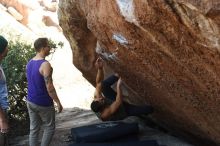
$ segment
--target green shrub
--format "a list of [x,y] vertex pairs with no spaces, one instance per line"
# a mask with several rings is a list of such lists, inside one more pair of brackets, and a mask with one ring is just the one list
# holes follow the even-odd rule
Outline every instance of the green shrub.
[[2,64],[6,77],[7,81],[8,93],[8,97],[10,106],[9,107],[8,114],[11,130],[10,129],[10,134],[11,136],[15,136],[19,133],[21,135],[27,134],[29,127],[29,120],[27,108],[26,104],[25,99],[27,95],[27,83],[25,69],[26,69],[26,65],[29,59],[33,57],[35,53],[30,44],[25,43],[21,41],[17,40],[18,41],[9,41],[9,50],[7,56],[3,59]]
[[10,105],[9,110],[9,114],[10,118],[16,119],[19,120],[24,120],[28,118],[28,115],[25,100],[27,93],[27,83],[25,69],[26,69],[26,65],[29,60],[29,59],[33,57],[35,53],[31,46],[31,45],[23,43],[23,42],[16,41],[14,42],[10,41],[9,44],[9,50],[8,54],[3,61],[2,64],[6,77],[7,81],[9,96],[8,95]]

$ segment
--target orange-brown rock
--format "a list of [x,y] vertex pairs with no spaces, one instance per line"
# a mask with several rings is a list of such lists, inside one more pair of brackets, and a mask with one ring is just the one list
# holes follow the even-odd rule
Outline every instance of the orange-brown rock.
[[94,62],[98,54],[104,58],[111,70],[119,73],[132,93],[139,96],[130,97],[131,101],[138,101],[146,104],[149,103],[155,108],[155,113],[151,116],[160,124],[191,140],[195,140],[197,145],[211,146],[220,145],[220,65],[220,0],[167,0],[165,1],[159,0],[63,0],[59,4],[59,21],[64,33],[71,45],[73,52],[73,62],[76,67],[81,70],[83,74],[90,82],[94,84],[96,72],[94,66]]
[[16,20],[20,21],[24,18],[23,17],[17,10],[12,7],[8,7],[8,11]]
[[4,0],[0,0],[0,3],[8,7],[8,12],[17,20],[26,26],[27,26],[31,29],[36,32],[36,31],[40,33],[37,29],[39,29],[35,26],[43,26],[43,25],[56,27],[59,31],[61,31],[63,30],[59,27],[56,13],[57,6],[57,2],[54,2],[46,0]]
[[0,0],[0,3],[4,4],[7,7],[12,7],[20,13],[23,17],[23,19],[21,20],[19,20],[22,24],[27,25],[29,21],[28,22],[29,16],[29,14],[34,10],[40,7],[39,3],[37,1],[33,0]]

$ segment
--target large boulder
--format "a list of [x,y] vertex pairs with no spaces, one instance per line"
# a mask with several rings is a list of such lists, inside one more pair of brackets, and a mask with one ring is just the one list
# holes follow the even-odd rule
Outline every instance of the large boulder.
[[59,4],[58,16],[60,24],[66,37],[70,42],[73,52],[73,63],[93,85],[95,81],[96,71],[94,66],[94,62],[98,54],[105,60],[109,71],[119,72],[129,89],[129,93],[138,96],[129,96],[130,101],[140,104],[150,104],[155,108],[155,112],[152,117],[161,125],[190,140],[194,140],[196,145],[213,146],[220,145],[220,79],[219,75],[220,73],[220,0],[168,0],[164,1],[160,0],[62,0]]

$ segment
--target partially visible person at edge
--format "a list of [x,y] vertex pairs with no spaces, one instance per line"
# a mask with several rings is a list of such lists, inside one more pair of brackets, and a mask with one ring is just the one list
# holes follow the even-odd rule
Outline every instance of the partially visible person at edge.
[[[2,66],[0,66],[0,146],[7,146],[8,144],[7,134],[8,132],[9,126],[7,118],[7,109],[9,105],[7,97],[8,97],[8,93],[7,89],[6,78],[4,72],[2,68]],[[8,48],[8,42],[4,37],[0,35],[0,63],[3,59],[3,58],[7,56]]]
[[[140,106],[133,105],[123,101],[122,89],[121,88],[122,81],[121,77],[117,74],[112,75],[108,77],[108,78],[104,80],[103,60],[99,57],[96,62],[95,66],[99,69],[98,70],[96,78],[96,87],[94,95],[94,99],[91,104],[91,109],[94,111],[98,118],[104,121],[112,121],[121,120],[129,116],[138,116],[144,114],[149,114],[153,112],[153,108],[152,107],[148,105]],[[116,93],[111,87],[112,85],[117,82],[116,91]]]
[[[34,43],[34,47],[36,51],[36,56],[31,59],[28,63],[26,67],[26,72],[28,85],[27,106],[29,114],[30,120],[30,125],[29,146],[49,146],[55,131],[55,112],[54,101],[57,105],[59,114],[63,109],[62,105],[57,95],[55,88],[53,84],[52,76],[53,70],[50,63],[44,58],[50,54],[51,47],[47,38],[38,38]],[[41,144],[38,143],[39,132],[42,125],[43,131],[43,135],[41,140]]]

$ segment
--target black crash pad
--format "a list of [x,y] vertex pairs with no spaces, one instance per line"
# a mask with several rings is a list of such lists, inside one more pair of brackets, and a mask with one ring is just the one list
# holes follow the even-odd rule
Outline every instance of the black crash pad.
[[124,139],[127,136],[138,133],[139,131],[138,124],[136,123],[127,123],[120,121],[112,121],[108,122],[104,122],[97,124],[95,124],[84,126],[73,128],[71,130],[71,134],[73,138],[73,142],[74,140],[76,143],[95,142],[104,142],[111,141],[122,138]]

